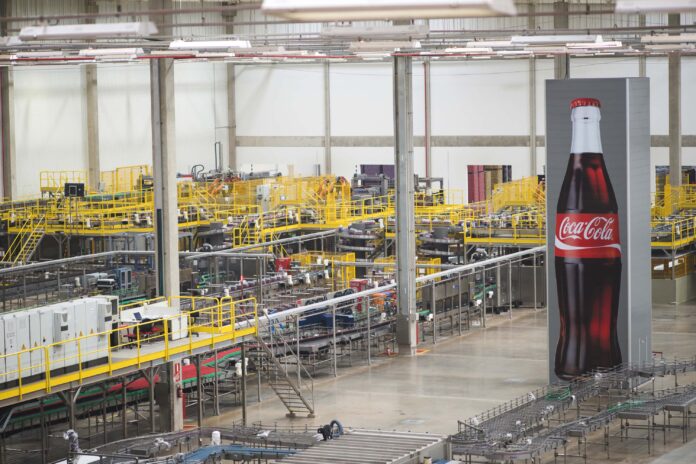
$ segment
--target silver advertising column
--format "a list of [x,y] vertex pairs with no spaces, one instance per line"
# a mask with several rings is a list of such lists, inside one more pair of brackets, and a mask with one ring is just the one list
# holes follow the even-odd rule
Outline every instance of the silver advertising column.
[[636,364],[646,362],[651,356],[650,191],[650,117],[649,80],[644,78],[625,79],[587,79],[549,80],[546,84],[547,209],[549,366],[551,382],[566,381],[595,370],[628,363]]

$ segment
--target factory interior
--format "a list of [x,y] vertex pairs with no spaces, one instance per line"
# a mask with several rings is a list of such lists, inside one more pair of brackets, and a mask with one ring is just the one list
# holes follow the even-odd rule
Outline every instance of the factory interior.
[[0,464],[229,464],[695,463],[696,451],[696,0],[0,0]]

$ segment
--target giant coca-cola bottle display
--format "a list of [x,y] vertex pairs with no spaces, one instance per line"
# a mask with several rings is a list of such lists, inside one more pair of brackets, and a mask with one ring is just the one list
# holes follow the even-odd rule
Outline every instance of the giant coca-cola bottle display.
[[555,266],[560,316],[560,332],[555,359],[555,373],[561,379],[568,380],[597,368],[614,366],[622,362],[617,332],[617,326],[622,265],[617,201],[605,166],[600,134],[601,106],[599,99],[581,98],[571,101],[572,143],[567,169],[557,205],[555,240]]

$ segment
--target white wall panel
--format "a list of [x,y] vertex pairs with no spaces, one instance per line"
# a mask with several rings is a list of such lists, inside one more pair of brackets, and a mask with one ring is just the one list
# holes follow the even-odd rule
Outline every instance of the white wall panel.
[[224,64],[219,64],[200,62],[177,62],[175,66],[175,92],[176,144],[177,167],[180,172],[190,172],[192,165],[203,164],[206,169],[213,169],[215,165],[214,146],[216,141],[227,144],[226,133],[227,118],[225,112],[217,110],[219,106],[226,108],[226,94],[216,92],[220,82],[224,83],[226,79]]
[[16,177],[17,181],[17,194],[21,196],[39,193],[39,170],[86,170],[86,153],[83,135],[81,85],[81,74],[78,66],[36,66],[23,68],[19,67],[14,68],[15,113],[15,140],[17,163]]
[[683,134],[693,135],[696,134],[696,87],[694,84],[696,81],[696,58],[692,57],[684,57],[682,61],[682,130]]
[[299,66],[263,66],[236,66],[237,135],[242,136],[292,136],[323,135],[324,128],[323,117],[323,65]]
[[237,153],[238,159],[238,164],[245,170],[249,170],[252,165],[255,172],[271,169],[277,169],[284,175],[288,175],[288,166],[292,165],[294,168],[294,174],[298,176],[307,176],[316,174],[315,166],[323,163],[323,148],[309,147],[238,147]]
[[665,135],[669,133],[668,110],[668,69],[667,58],[648,58],[646,68],[647,75],[650,79],[651,131],[652,135]]
[[392,68],[391,64],[378,63],[380,64],[336,64],[331,66],[331,123],[333,136],[381,136],[393,134],[393,117]]
[[432,126],[434,135],[527,135],[529,131],[528,96],[529,69],[527,60],[515,60],[493,61],[486,60],[455,63],[434,63],[432,67]]
[[128,165],[151,164],[152,159],[150,113],[150,80],[149,67],[146,63],[132,64],[110,64],[98,65],[99,140],[101,169],[105,171]]
[[333,169],[335,174],[349,178],[359,171],[360,164],[394,164],[394,149],[390,147],[359,148],[339,147],[332,148],[333,158]]

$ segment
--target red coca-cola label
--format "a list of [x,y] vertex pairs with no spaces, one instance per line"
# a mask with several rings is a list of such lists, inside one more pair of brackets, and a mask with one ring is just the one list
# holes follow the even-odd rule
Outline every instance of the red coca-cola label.
[[619,219],[617,214],[603,214],[582,213],[578,214],[556,214],[555,257],[580,258],[616,258],[621,256],[621,250],[619,230]]

